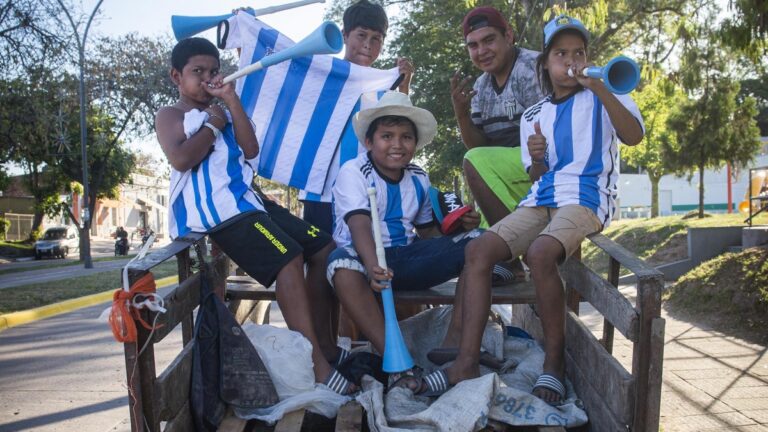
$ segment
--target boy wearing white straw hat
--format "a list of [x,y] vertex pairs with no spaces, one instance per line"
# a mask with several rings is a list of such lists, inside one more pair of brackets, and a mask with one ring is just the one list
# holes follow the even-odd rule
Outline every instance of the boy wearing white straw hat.
[[[333,188],[334,214],[336,221],[334,236],[338,248],[330,254],[327,275],[342,305],[358,328],[368,339],[379,353],[384,353],[384,317],[374,294],[390,285],[395,290],[419,290],[428,288],[458,276],[464,264],[464,245],[478,235],[479,216],[474,210],[461,217],[465,233],[454,236],[432,238],[441,235],[433,218],[429,196],[430,180],[424,170],[411,162],[416,151],[431,142],[436,133],[436,120],[429,111],[413,106],[408,96],[397,91],[385,94],[374,108],[360,111],[352,121],[358,139],[365,144],[367,151],[342,166]],[[371,208],[367,190],[371,187],[376,189],[377,208],[388,269],[378,267],[372,228]],[[417,394],[435,388],[414,388]]]

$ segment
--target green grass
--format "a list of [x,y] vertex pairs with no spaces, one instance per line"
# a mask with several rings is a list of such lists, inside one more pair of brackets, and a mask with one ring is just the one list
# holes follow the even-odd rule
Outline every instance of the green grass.
[[[120,269],[58,281],[25,285],[0,290],[0,313],[6,313],[29,309],[83,296],[119,288],[120,284]],[[151,270],[156,280],[165,277],[177,274],[177,259],[173,258],[156,267]]]
[[[717,214],[701,219],[693,218],[685,219],[681,216],[673,216],[648,219],[624,219],[613,223],[604,231],[605,235],[654,266],[670,262],[687,257],[687,227],[695,228],[729,226],[746,226],[743,222],[745,218],[742,214]],[[606,275],[608,267],[608,257],[603,251],[596,247],[590,241],[585,241],[582,248],[582,259],[599,274]],[[768,215],[762,214],[755,219],[754,224],[768,224]],[[627,274],[626,270],[622,269],[622,274]]]
[[[77,261],[73,262],[51,260],[50,263],[42,264],[38,266],[24,267],[20,267],[0,270],[0,275],[31,271],[78,265],[82,265],[82,262]],[[96,258],[91,259],[93,262],[114,261],[114,260],[129,259],[135,256],[135,254],[131,254],[124,256],[112,256]]]
[[768,249],[760,248],[751,248],[739,253],[726,253],[701,264],[683,276],[664,293],[664,299],[674,308],[704,319],[710,320],[714,318],[725,321],[731,327],[736,327],[748,330],[758,330],[766,338],[764,330],[768,325]]

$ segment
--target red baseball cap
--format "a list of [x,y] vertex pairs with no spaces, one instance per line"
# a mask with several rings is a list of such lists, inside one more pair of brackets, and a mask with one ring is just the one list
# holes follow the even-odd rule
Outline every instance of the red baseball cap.
[[500,11],[495,8],[488,6],[481,6],[473,9],[464,17],[462,25],[464,37],[473,31],[485,27],[495,27],[503,31],[509,29],[509,25],[507,21],[503,16]]

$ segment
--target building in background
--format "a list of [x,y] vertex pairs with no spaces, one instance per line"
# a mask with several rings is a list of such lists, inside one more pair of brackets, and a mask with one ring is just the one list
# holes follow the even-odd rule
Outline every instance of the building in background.
[[[694,174],[690,181],[685,177],[670,175],[663,176],[659,183],[659,216],[665,216],[686,213],[699,208],[698,174]],[[618,203],[620,207],[620,217],[650,217],[651,195],[651,184],[646,174],[636,174],[622,173],[619,177],[619,194]],[[727,213],[728,189],[727,170],[725,166],[721,170],[706,169],[704,175],[704,210],[711,213]],[[764,146],[761,152],[748,168],[733,172],[731,187],[734,213],[738,211],[739,203],[748,198],[749,168],[768,166],[768,137],[763,137]]]

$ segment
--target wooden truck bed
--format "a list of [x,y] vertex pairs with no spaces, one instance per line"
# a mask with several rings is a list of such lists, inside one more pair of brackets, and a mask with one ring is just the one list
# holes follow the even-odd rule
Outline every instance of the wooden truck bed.
[[[664,320],[660,318],[662,274],[601,234],[595,234],[589,239],[607,254],[610,260],[608,278],[598,275],[577,259],[570,259],[563,265],[562,272],[565,281],[569,308],[566,325],[566,358],[568,374],[591,421],[580,430],[603,431],[627,430],[636,431],[658,431],[664,332]],[[193,235],[153,251],[142,260],[134,262],[128,270],[131,283],[160,263],[176,255],[179,269],[179,285],[164,297],[168,311],[157,319],[161,327],[152,334],[139,325],[137,342],[124,344],[132,431],[160,430],[171,431],[193,430],[188,403],[191,369],[192,312],[200,304],[200,275],[192,270],[200,261],[190,257],[190,252],[205,241],[203,235]],[[220,427],[222,431],[264,430],[287,431],[314,430],[356,431],[368,429],[360,404],[352,402],[344,406],[335,420],[318,421],[317,417],[298,411],[288,414],[274,427],[236,418],[230,412]],[[226,290],[231,310],[241,323],[254,307],[274,299],[274,291],[263,287],[246,277],[230,276],[230,263],[224,255],[216,255],[208,263],[215,276],[213,285]],[[541,327],[533,307],[535,292],[529,281],[493,289],[493,303],[512,305],[512,324],[521,327],[537,338],[541,339]],[[153,344],[162,340],[179,324],[182,329],[183,349],[172,363],[158,375],[155,369]],[[451,304],[455,282],[449,282],[429,290],[396,293],[396,302],[430,304]],[[579,317],[579,301],[589,302],[604,318],[603,333],[601,339],[596,339]],[[631,372],[627,370],[611,355],[615,329],[633,343]],[[636,275],[637,302],[633,306],[617,289],[619,273],[622,266]],[[542,431],[564,431],[559,427],[517,428],[493,423],[485,430]],[[154,318],[151,312],[141,311],[148,323]],[[146,343],[147,347],[139,357],[137,352]]]

